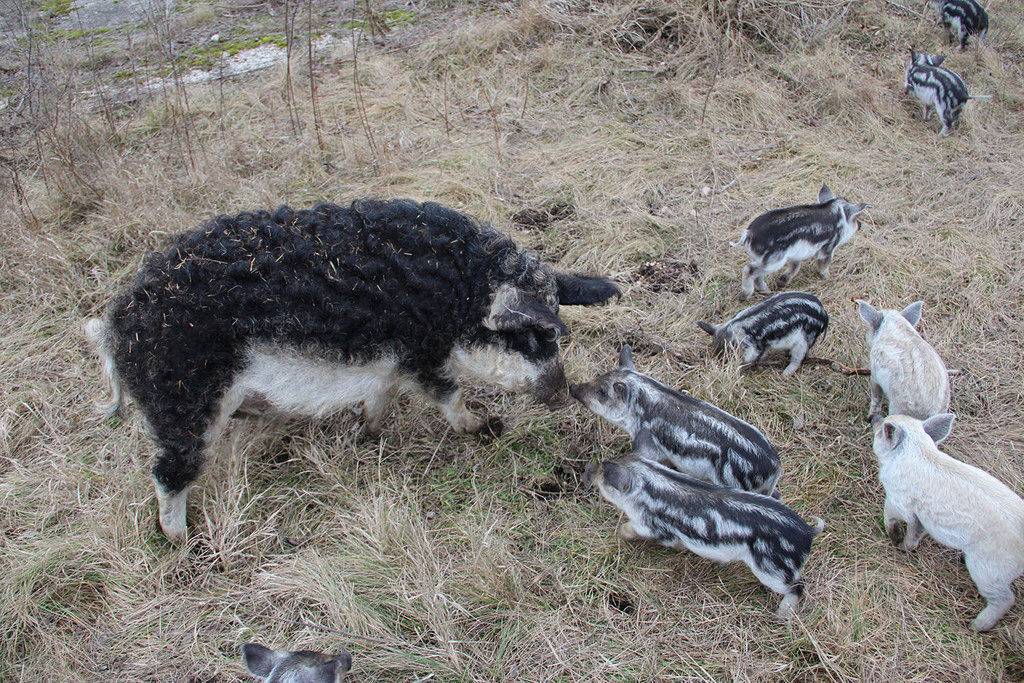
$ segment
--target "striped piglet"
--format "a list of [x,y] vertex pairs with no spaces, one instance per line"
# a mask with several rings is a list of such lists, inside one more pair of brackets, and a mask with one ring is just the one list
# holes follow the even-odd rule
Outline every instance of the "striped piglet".
[[638,456],[633,455],[587,467],[583,478],[597,487],[604,498],[626,515],[627,519],[618,529],[622,538],[649,540],[679,550],[688,550],[702,557],[723,563],[735,561],[744,562],[767,589],[784,596],[776,614],[786,620],[793,615],[803,594],[803,584],[800,575],[814,538],[826,526],[822,518],[814,518],[812,527],[787,505],[769,497],[705,483]]
[[989,26],[989,18],[986,11],[977,0],[930,0],[931,7],[940,14],[941,22],[948,32],[951,39],[958,41],[961,49],[965,49],[970,36],[976,36],[979,41],[986,38]]
[[921,104],[923,120],[929,120],[931,108],[936,111],[942,125],[939,135],[947,136],[958,126],[963,106],[971,99],[989,99],[991,96],[969,96],[964,80],[956,73],[941,66],[945,59],[943,55],[932,55],[917,52],[911,48],[910,63],[907,68],[905,82],[905,92],[915,97]]
[[620,353],[619,367],[587,383],[570,386],[570,393],[593,412],[629,433],[635,454],[650,460],[661,462],[687,474],[722,486],[776,496],[780,469],[779,457],[774,447],[758,429],[710,404],[670,388],[635,369],[630,346],[624,346]]
[[242,658],[250,674],[267,683],[340,683],[352,667],[352,656],[344,650],[330,656],[313,651],[273,650],[257,643],[248,643],[242,647]]
[[777,294],[760,303],[745,309],[723,324],[716,325],[703,321],[697,321],[697,326],[712,336],[717,350],[733,349],[741,352],[745,364],[756,364],[770,351],[788,352],[790,360],[782,375],[790,376],[799,369],[808,351],[828,329],[829,317],[820,300],[812,294],[801,292],[786,292]]
[[770,293],[764,277],[785,267],[779,283],[785,287],[798,272],[803,261],[816,257],[820,276],[827,279],[834,251],[853,237],[859,227],[856,217],[870,205],[862,203],[853,203],[834,195],[827,185],[822,185],[816,204],[800,205],[773,210],[761,215],[752,222],[737,241],[730,243],[733,247],[746,246],[750,261],[743,271],[742,290],[744,298],[749,298],[756,287],[759,292]]

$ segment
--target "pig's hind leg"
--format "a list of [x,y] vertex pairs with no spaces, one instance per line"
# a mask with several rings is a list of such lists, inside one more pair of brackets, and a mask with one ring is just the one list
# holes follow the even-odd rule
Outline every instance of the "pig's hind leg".
[[763,269],[751,263],[744,267],[741,285],[742,296],[745,300],[751,296],[759,279],[763,280]]
[[801,336],[794,340],[789,350],[790,356],[790,362],[782,372],[784,376],[791,376],[797,372],[801,366],[809,348],[805,338]]
[[799,603],[803,596],[803,585],[797,576],[791,581],[787,581],[779,570],[761,568],[755,563],[751,563],[750,567],[757,578],[766,588],[782,596],[782,600],[776,612],[778,618],[788,621],[795,615]]
[[972,623],[974,630],[981,632],[990,630],[1014,604],[1015,600],[1012,587],[1013,576],[1005,576],[1005,568],[998,566],[1000,561],[971,552],[965,558],[965,564],[979,592],[987,602],[986,606],[977,616]]

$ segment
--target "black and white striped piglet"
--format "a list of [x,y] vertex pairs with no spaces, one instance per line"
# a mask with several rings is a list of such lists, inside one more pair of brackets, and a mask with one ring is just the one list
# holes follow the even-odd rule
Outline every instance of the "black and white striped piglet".
[[808,351],[828,329],[829,317],[820,300],[812,294],[801,292],[783,292],[740,312],[723,324],[717,325],[698,320],[697,325],[714,338],[715,347],[719,350],[732,349],[739,351],[745,364],[757,364],[766,353],[773,351],[789,352],[790,361],[782,374],[789,377],[799,369]]
[[306,650],[295,651],[283,650],[273,650],[257,643],[248,643],[242,647],[243,661],[251,674],[266,683],[340,683],[352,667],[352,657],[347,651],[342,650],[336,654],[328,655]]
[[940,14],[941,22],[948,32],[951,38],[958,41],[961,49],[965,49],[970,36],[976,36],[980,41],[986,38],[989,26],[989,19],[986,11],[977,0],[930,0],[930,5]]
[[619,367],[587,383],[570,386],[570,394],[596,414],[628,432],[632,440],[634,452],[642,457],[663,463],[689,475],[723,486],[777,496],[777,484],[780,474],[779,454],[765,436],[752,425],[710,404],[670,388],[635,369],[630,346],[624,346],[620,353]]
[[963,80],[958,74],[941,66],[945,59],[943,55],[932,55],[917,52],[911,49],[910,60],[906,73],[905,92],[915,97],[921,104],[923,120],[929,120],[931,108],[935,110],[942,125],[939,135],[947,136],[958,126],[963,107],[970,99],[988,99],[988,96],[970,96]]
[[785,287],[798,272],[803,261],[816,257],[820,276],[826,279],[834,251],[852,238],[859,227],[856,217],[870,205],[863,203],[853,203],[834,195],[827,185],[822,185],[816,204],[799,205],[773,210],[759,216],[745,230],[738,241],[730,243],[733,247],[746,246],[750,261],[743,271],[742,290],[745,299],[753,294],[755,287],[762,293],[770,293],[764,277],[785,267],[779,283]]
[[825,526],[822,518],[815,518],[811,527],[793,509],[770,497],[709,484],[684,475],[662,465],[632,455],[587,467],[584,477],[599,489],[603,497],[627,516],[618,530],[622,538],[649,540],[679,550],[689,550],[702,557],[723,563],[737,561],[744,562],[767,589],[784,596],[776,614],[784,619],[792,616],[804,592],[800,575],[814,538]]

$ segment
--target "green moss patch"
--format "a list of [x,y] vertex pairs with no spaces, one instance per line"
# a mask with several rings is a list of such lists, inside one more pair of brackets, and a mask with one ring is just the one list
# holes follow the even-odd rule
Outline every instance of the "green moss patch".
[[242,38],[195,47],[177,59],[176,63],[179,67],[187,69],[200,69],[209,70],[215,67],[219,59],[225,55],[232,57],[243,51],[266,45],[271,45],[282,48],[287,47],[287,41],[283,34],[271,34],[262,36]]

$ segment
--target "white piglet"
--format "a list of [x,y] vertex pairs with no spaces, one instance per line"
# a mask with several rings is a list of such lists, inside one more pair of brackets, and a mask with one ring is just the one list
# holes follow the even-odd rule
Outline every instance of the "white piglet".
[[859,314],[867,325],[866,341],[869,350],[871,375],[871,398],[868,419],[873,423],[882,417],[881,406],[883,394],[888,401],[890,415],[901,414],[923,419],[948,411],[950,399],[948,372],[937,352],[917,332],[916,327],[921,317],[923,302],[919,301],[908,306],[902,311],[876,309],[866,302],[858,299]]
[[924,421],[902,415],[891,415],[880,423],[874,438],[874,449],[879,465],[879,476],[885,491],[884,518],[886,530],[894,543],[900,543],[897,522],[907,523],[901,547],[908,552],[917,548],[925,532],[940,544],[962,551],[970,575],[987,604],[971,624],[976,631],[986,631],[992,628],[1015,602],[1011,583],[1024,572],[1024,500],[996,478],[978,468],[960,461],[940,451],[936,446],[951,432],[954,416],[948,413],[933,416]]

